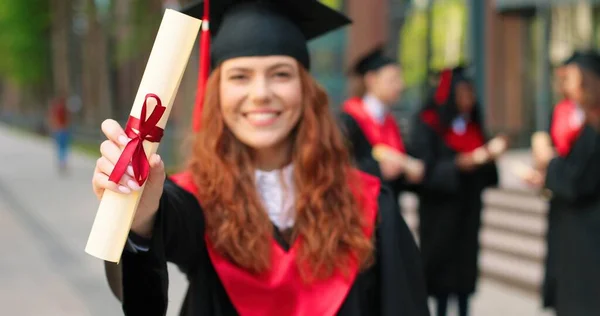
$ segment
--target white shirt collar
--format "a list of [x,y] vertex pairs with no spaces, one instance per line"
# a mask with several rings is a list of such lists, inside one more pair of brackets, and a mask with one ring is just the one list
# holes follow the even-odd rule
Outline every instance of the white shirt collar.
[[468,122],[469,123],[470,119],[469,115],[457,115],[452,122],[452,127],[453,131],[457,134],[462,135],[466,132],[467,126]]
[[255,183],[260,198],[271,221],[280,229],[287,229],[293,227],[295,220],[295,190],[293,178],[293,165],[291,164],[283,168],[271,171],[255,170]]
[[579,104],[576,103],[576,108],[575,110],[569,119],[571,127],[574,128],[579,128],[584,123],[585,119],[585,113]]
[[387,113],[387,109],[386,105],[373,95],[367,94],[361,99],[365,105],[365,109],[370,116],[379,124],[383,124]]

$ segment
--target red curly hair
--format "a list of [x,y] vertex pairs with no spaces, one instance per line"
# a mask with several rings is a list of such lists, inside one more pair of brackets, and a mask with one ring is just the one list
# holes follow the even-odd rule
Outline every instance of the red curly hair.
[[[327,94],[316,82],[303,67],[299,66],[304,99],[303,112],[298,124],[291,133],[294,140],[292,159],[294,174],[296,219],[292,236],[300,239],[298,265],[304,278],[326,278],[337,270],[344,274],[351,260],[356,260],[363,269],[372,262],[373,242],[363,231],[365,223],[359,200],[353,193],[360,189],[353,186],[358,181],[352,181],[351,162],[343,138],[329,109]],[[213,247],[221,254],[237,265],[254,273],[261,273],[270,267],[273,226],[259,199],[254,183],[254,169],[248,147],[239,141],[225,125],[220,108],[219,93],[209,93],[206,97],[203,110],[202,131],[198,133],[194,142],[189,169],[193,175],[206,220],[206,231]],[[219,91],[220,71],[218,67],[212,73],[207,83],[206,91]]]

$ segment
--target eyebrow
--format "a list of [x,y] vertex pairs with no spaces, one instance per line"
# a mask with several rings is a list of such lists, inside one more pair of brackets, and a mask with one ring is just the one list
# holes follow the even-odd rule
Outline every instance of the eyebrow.
[[[271,71],[278,68],[283,68],[285,67],[291,69],[289,70],[293,70],[293,66],[292,65],[288,63],[280,62],[268,67],[267,71]],[[251,68],[243,67],[235,67],[231,68],[226,71],[227,73],[236,71],[247,72],[251,72],[252,70]]]

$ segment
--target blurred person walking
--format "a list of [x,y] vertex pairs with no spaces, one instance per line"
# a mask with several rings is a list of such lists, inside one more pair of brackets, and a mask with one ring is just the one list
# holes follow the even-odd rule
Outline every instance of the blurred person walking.
[[60,94],[52,100],[48,114],[48,122],[53,139],[55,143],[57,156],[57,166],[59,173],[63,174],[67,171],[68,163],[68,157],[70,146],[70,138],[71,138],[69,126],[70,120],[65,95]]

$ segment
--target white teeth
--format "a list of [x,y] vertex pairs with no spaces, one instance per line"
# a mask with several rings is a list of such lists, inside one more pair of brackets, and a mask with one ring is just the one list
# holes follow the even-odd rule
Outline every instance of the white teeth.
[[246,115],[247,118],[253,122],[259,123],[268,121],[276,117],[278,115],[275,113],[250,113]]

